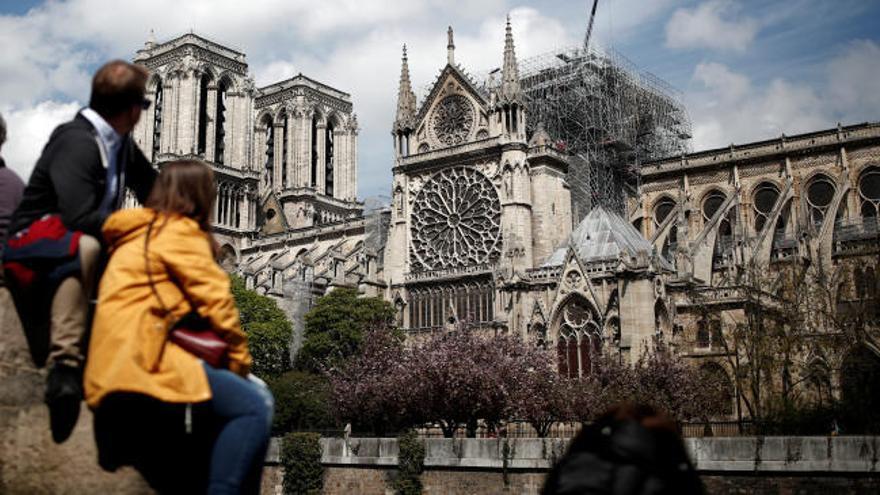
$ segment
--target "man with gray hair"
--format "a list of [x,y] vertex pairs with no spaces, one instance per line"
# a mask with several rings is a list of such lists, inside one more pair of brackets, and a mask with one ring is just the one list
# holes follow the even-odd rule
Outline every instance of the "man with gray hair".
[[[0,259],[2,259],[3,247],[5,243],[6,236],[12,215],[21,200],[24,187],[23,183],[16,173],[7,168],[1,154],[0,155]],[[7,130],[6,123],[1,113],[0,116],[0,153],[2,153],[2,147],[5,143],[7,138]],[[3,271],[0,269],[0,287],[3,287]]]

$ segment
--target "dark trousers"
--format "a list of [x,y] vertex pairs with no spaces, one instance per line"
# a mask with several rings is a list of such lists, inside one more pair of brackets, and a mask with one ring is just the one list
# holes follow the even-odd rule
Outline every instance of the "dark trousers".
[[210,401],[188,405],[167,403],[145,395],[130,393],[113,393],[104,398],[95,413],[95,433],[99,454],[99,463],[105,470],[114,471],[119,467],[128,465],[138,470],[151,487],[161,494],[258,494],[264,462],[270,436],[272,409],[272,398],[267,390],[226,370],[217,370],[204,365],[213,396]]

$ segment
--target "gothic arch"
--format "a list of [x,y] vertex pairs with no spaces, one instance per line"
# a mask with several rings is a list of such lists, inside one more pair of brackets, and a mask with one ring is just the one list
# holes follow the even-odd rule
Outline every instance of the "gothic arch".
[[874,163],[870,163],[859,170],[856,191],[858,199],[860,217],[864,218],[872,218],[876,220],[880,217],[880,166]]
[[265,130],[267,125],[271,125],[275,122],[275,117],[272,113],[271,109],[267,108],[262,110],[257,114],[256,123],[258,130]]
[[570,293],[559,304],[552,319],[551,338],[556,348],[558,366],[560,374],[573,378],[590,374],[593,370],[602,347],[602,335],[603,327],[599,310],[587,297],[578,293]]
[[706,412],[709,416],[718,417],[730,416],[734,413],[735,392],[733,384],[728,373],[722,365],[714,361],[708,361],[700,365],[699,370],[702,379],[701,381],[704,387],[709,391],[710,397],[709,403]]
[[235,92],[239,90],[236,77],[227,71],[223,71],[216,79],[218,88],[223,87],[228,91]]
[[665,303],[662,299],[658,298],[655,302],[654,308],[655,330],[656,334],[662,341],[667,342],[672,338],[672,319]]
[[781,193],[785,188],[785,184],[781,181],[771,177],[761,177],[747,188],[749,189],[745,189],[745,197],[752,199],[759,188],[764,185],[770,185],[775,186]]
[[275,112],[273,119],[273,123],[276,125],[283,125],[285,117],[290,115],[288,108],[284,105],[280,105]]
[[[823,170],[818,170],[808,175],[803,182],[802,195],[802,205],[808,221],[817,228],[821,226],[829,209],[832,205],[840,185],[830,174]],[[839,208],[838,213],[842,212],[844,208]]]
[[158,85],[162,83],[162,77],[159,73],[153,72],[155,73],[151,74],[149,80],[147,84],[147,91],[155,91]]
[[234,272],[238,262],[238,255],[234,247],[231,244],[227,243],[222,245],[219,252],[218,260],[220,265],[228,272]]
[[[718,209],[720,209],[722,204],[734,193],[717,186],[710,186],[701,194],[697,203],[699,206],[703,219],[703,226],[707,223]],[[712,200],[716,198],[720,199],[715,210],[713,211],[712,215],[706,215],[707,201]],[[711,207],[715,205],[707,205]]]

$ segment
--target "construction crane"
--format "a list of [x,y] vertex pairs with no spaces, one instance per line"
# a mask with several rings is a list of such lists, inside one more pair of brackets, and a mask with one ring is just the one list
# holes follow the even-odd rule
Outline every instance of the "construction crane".
[[598,0],[593,0],[593,3],[590,16],[587,30],[585,35],[584,44],[584,49],[585,53],[588,53],[589,44],[593,27],[595,17],[597,8]]

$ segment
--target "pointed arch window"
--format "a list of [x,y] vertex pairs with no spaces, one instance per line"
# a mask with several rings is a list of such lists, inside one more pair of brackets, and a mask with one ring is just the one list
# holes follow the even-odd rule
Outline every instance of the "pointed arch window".
[[312,116],[311,127],[311,164],[310,183],[312,187],[316,187],[317,183],[318,163],[318,115],[316,114]]
[[[654,231],[657,232],[675,208],[676,204],[671,198],[665,197],[658,201],[654,208],[653,220],[652,218]],[[661,255],[668,260],[672,260],[676,246],[677,234],[677,225],[672,225],[668,234],[662,246]]]
[[862,217],[866,219],[870,218],[876,221],[880,219],[880,168],[876,167],[870,167],[860,175],[858,191],[861,202],[860,208]]
[[335,128],[333,120],[329,120],[325,130],[325,162],[324,166],[325,170],[325,194],[329,196],[333,196],[334,188],[334,133]]
[[561,311],[561,318],[557,344],[557,356],[559,373],[564,376],[575,378],[588,375],[594,371],[597,359],[601,351],[601,332],[597,315],[583,299],[575,297],[565,304]]
[[264,184],[271,189],[274,183],[274,162],[275,158],[274,149],[274,125],[271,117],[267,115],[264,119],[265,130],[264,171]]
[[218,85],[216,93],[216,110],[215,119],[214,162],[222,164],[226,164],[226,148],[225,144],[227,112],[229,81],[225,79],[221,79]]
[[153,133],[152,154],[152,159],[155,163],[160,152],[161,146],[162,127],[164,100],[163,83],[161,79],[157,77],[154,99]]
[[722,366],[715,362],[708,362],[700,366],[699,373],[704,387],[708,392],[708,401],[706,413],[715,417],[732,415],[734,410],[734,389],[733,384],[728,374]]
[[[716,261],[722,260],[733,250],[733,228],[735,221],[735,210],[731,208],[723,215],[718,224],[713,257]],[[707,195],[703,201],[702,208],[703,222],[706,226],[721,208],[727,199],[726,195],[720,191],[712,191]]]
[[774,185],[766,182],[759,185],[754,194],[753,202],[753,206],[755,218],[754,223],[754,229],[756,233],[760,233],[769,219],[773,209],[779,197],[779,189]]
[[281,182],[282,188],[286,188],[288,181],[287,174],[288,176],[288,165],[289,143],[289,132],[290,120],[289,115],[285,112],[283,115],[282,150],[281,165]]
[[197,145],[197,153],[204,156],[207,148],[207,135],[209,115],[208,104],[208,88],[211,82],[211,76],[206,73],[201,76],[199,90],[199,113],[198,122]]
[[830,178],[824,175],[819,175],[812,180],[807,187],[806,192],[806,203],[808,216],[811,222],[817,229],[821,226],[836,193],[836,186]]

